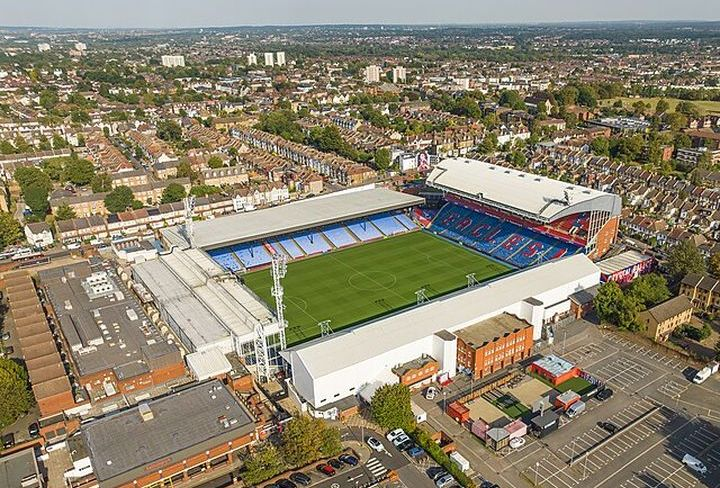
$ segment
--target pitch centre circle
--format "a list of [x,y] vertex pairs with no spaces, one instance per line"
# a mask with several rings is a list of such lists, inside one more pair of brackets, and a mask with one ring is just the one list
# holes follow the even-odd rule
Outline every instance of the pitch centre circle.
[[394,274],[382,271],[368,271],[361,273],[354,273],[348,278],[348,282],[351,287],[359,291],[377,291],[387,289],[393,287],[398,280]]

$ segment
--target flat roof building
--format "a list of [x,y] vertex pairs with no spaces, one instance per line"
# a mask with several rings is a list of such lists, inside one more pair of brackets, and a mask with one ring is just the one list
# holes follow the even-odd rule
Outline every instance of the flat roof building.
[[0,458],[0,486],[10,488],[42,488],[45,486],[42,475],[38,466],[35,453],[34,448],[29,448],[1,457]]

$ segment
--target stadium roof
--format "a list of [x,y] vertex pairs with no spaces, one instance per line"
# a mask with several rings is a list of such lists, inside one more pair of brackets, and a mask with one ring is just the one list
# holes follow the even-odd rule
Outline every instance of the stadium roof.
[[421,204],[425,201],[419,197],[381,188],[360,189],[335,193],[259,210],[195,223],[193,228],[194,244],[202,249],[209,249],[261,239],[374,214],[379,212],[396,210]]
[[476,160],[460,158],[443,160],[432,170],[427,179],[430,186],[457,194],[476,201],[533,219],[549,222],[568,215],[595,210],[607,211],[612,215],[619,215],[621,210],[621,200],[619,196],[604,192]]
[[312,377],[318,378],[373,358],[443,330],[455,331],[476,323],[478,317],[486,316],[529,298],[595,274],[599,283],[599,270],[586,255],[578,254],[526,270],[428,303],[360,326],[340,331],[332,335],[290,348],[281,354],[293,364],[300,360]]

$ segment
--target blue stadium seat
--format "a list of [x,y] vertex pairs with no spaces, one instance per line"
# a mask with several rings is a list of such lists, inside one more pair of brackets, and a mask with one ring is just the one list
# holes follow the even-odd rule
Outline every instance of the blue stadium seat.
[[269,264],[272,259],[262,243],[250,243],[240,245],[232,246],[231,249],[246,268],[251,268],[263,265]]
[[374,226],[366,220],[361,220],[351,223],[347,224],[347,226],[360,240],[365,241],[376,239],[383,237],[382,233]]
[[369,219],[381,232],[387,236],[390,236],[407,232],[409,230],[399,222],[394,216],[387,214],[380,214],[378,215],[369,217]]
[[278,239],[276,242],[271,242],[271,244],[280,244],[280,246],[274,246],[276,250],[280,248],[286,252],[291,258],[296,259],[303,257],[305,254],[295,242],[289,237],[287,237]]
[[403,226],[410,230],[414,230],[418,228],[418,225],[411,219],[406,215],[401,213],[394,216]]
[[230,248],[224,248],[209,250],[208,253],[212,259],[222,267],[227,270],[235,272],[241,270],[240,262],[238,262]]
[[327,252],[331,250],[331,248],[327,242],[321,234],[317,232],[308,231],[295,235],[294,238],[295,242],[302,248],[305,253],[309,255]]
[[322,230],[322,232],[333,245],[339,248],[355,244],[358,242],[347,230],[343,225],[336,224],[327,227]]

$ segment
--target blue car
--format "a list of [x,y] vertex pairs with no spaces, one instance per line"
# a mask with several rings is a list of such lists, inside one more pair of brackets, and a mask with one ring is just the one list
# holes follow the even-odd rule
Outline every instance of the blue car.
[[350,466],[357,466],[359,463],[358,459],[354,456],[348,454],[344,454],[338,457],[338,459],[342,462]]

